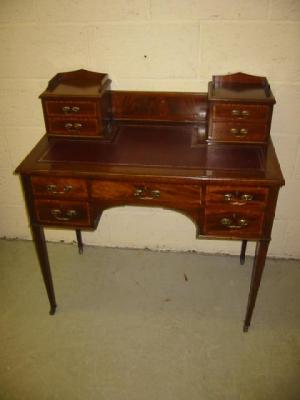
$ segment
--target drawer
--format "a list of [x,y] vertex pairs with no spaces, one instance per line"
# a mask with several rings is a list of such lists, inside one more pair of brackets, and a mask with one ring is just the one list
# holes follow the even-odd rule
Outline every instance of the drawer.
[[222,205],[231,205],[238,206],[242,208],[259,207],[265,207],[267,201],[268,193],[268,189],[264,187],[232,186],[215,185],[211,185],[206,187],[206,194],[205,198],[206,202],[206,205],[212,205],[217,204]]
[[46,200],[36,200],[35,203],[36,217],[39,223],[54,225],[75,226],[73,227],[82,226],[90,226],[91,224],[90,212],[88,203],[72,201]]
[[234,207],[228,207],[223,209],[219,207],[209,207],[205,209],[204,226],[204,234],[220,237],[241,238],[256,238],[261,237],[263,228],[264,212],[257,210],[253,211],[248,209],[242,209]]
[[186,93],[148,92],[118,92],[120,91],[112,93],[114,116],[117,119],[146,120],[159,121],[205,121],[207,114],[207,104],[206,99],[203,94]]
[[66,100],[60,101],[62,100],[46,100],[44,104],[45,111],[48,116],[60,116],[64,115],[77,116],[96,116],[96,103],[91,101],[86,101]]
[[50,177],[33,176],[31,179],[32,191],[35,196],[44,196],[58,198],[88,198],[87,182],[83,179],[69,178],[54,177]]
[[189,185],[145,183],[117,182],[118,181],[97,181],[92,181],[91,188],[91,193],[92,197],[98,198],[104,201],[119,201],[125,204],[139,204],[143,203],[152,204],[174,204],[174,205],[182,203],[185,205],[195,206],[196,207],[200,205],[201,201],[201,191],[199,185]]
[[58,118],[52,117],[48,119],[48,133],[56,134],[71,135],[76,135],[78,136],[83,135],[87,135],[92,136],[97,135],[99,130],[98,125],[97,119],[87,119],[81,118],[77,119],[71,118]]
[[229,123],[227,122],[213,122],[210,137],[215,140],[223,141],[238,142],[260,142],[265,141],[267,136],[268,130],[267,125],[263,123],[246,123],[233,121]]
[[269,113],[270,109],[269,106],[265,105],[241,104],[229,103],[231,104],[217,104],[213,105],[212,110],[212,119],[217,120],[225,119],[249,121],[252,120],[258,120],[267,121],[269,117]]

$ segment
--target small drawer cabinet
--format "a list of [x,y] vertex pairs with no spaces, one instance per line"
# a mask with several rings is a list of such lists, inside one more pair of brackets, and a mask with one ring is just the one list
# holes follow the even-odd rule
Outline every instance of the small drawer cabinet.
[[93,221],[91,217],[90,206],[88,199],[88,189],[87,181],[83,179],[64,177],[49,176],[45,177],[41,176],[31,176],[31,188],[33,196],[35,208],[35,217],[38,222],[45,225],[62,227],[63,226],[77,228],[92,226]]
[[218,142],[261,143],[267,143],[269,137],[273,106],[275,102],[274,97],[271,92],[266,78],[250,76],[245,74],[238,73],[233,75],[221,76],[214,76],[212,82],[209,83],[208,93],[209,109],[209,121],[208,140]]
[[240,238],[249,239],[261,237],[263,232],[262,230],[264,221],[265,209],[267,205],[268,193],[268,188],[264,187],[227,186],[223,185],[207,185],[206,189],[204,221],[204,233],[207,235],[212,235],[220,237]]
[[72,71],[74,72],[60,73],[50,80],[47,89],[40,96],[42,103],[45,123],[47,134],[53,136],[89,137],[104,138],[108,136],[111,128],[110,124],[111,116],[111,108],[110,81],[107,74],[96,73],[84,70]]

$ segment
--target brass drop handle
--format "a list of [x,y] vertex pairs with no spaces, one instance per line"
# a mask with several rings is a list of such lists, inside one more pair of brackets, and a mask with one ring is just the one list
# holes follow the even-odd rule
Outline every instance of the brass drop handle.
[[245,193],[239,195],[238,191],[237,193],[225,193],[224,196],[224,200],[227,201],[252,201],[254,197],[254,195],[253,194]]
[[247,219],[243,218],[240,219],[236,222],[238,222],[238,226],[241,227],[245,227],[249,225],[247,224],[249,224]]
[[[160,194],[160,190],[155,190],[157,189],[152,190],[148,190],[143,188],[136,188],[133,193],[134,197],[136,197],[143,200],[152,200],[156,198],[159,198],[161,193]],[[149,194],[146,193],[148,192]]]
[[248,134],[248,130],[245,128],[241,128],[239,131],[239,136],[246,136]]
[[220,220],[221,225],[229,229],[240,229],[244,227],[248,226],[249,223],[247,219],[243,218],[238,219],[236,222],[233,219],[225,217]]
[[236,136],[239,134],[239,130],[236,128],[231,128],[230,131],[230,133]]
[[228,226],[232,224],[232,220],[229,218],[222,218],[220,221],[220,223],[224,226]]
[[232,201],[234,199],[234,195],[231,193],[225,193],[224,196],[224,200],[227,201]]
[[248,201],[252,201],[254,197],[252,194],[249,194],[245,193],[241,195],[240,198],[241,200]]
[[52,215],[56,220],[61,221],[69,221],[73,219],[73,218],[77,216],[77,212],[76,211],[71,209],[66,211],[65,215],[66,215],[65,217],[61,216],[63,215],[63,211],[58,209],[52,209],[51,212]]
[[63,106],[62,109],[62,111],[66,114],[72,113],[70,112],[76,113],[80,111],[80,107],[76,106],[71,107],[69,106]]
[[57,185],[52,184],[48,184],[50,185],[47,185],[47,191],[52,194],[65,194],[71,191],[74,188],[70,185],[66,185],[64,186],[62,191],[57,190]]
[[143,195],[144,191],[144,189],[138,188],[136,188],[133,193],[133,196],[136,197],[141,197]]
[[73,128],[73,124],[71,123],[66,123],[65,126],[66,129],[69,130]]
[[250,115],[250,114],[249,110],[244,110],[235,109],[231,110],[232,117],[233,116],[237,116],[237,117],[241,116],[245,117]]
[[237,137],[243,137],[247,135],[248,134],[248,130],[245,128],[241,128],[239,129],[235,128],[231,128],[229,132]]
[[154,199],[155,198],[159,198],[160,196],[160,190],[152,190],[151,193]]
[[73,130],[73,129],[77,130],[81,129],[83,125],[81,124],[83,123],[66,123],[65,126],[66,129],[69,130]]
[[201,110],[198,112],[198,116],[202,119],[205,119],[207,115],[207,111],[205,110]]
[[68,113],[71,111],[71,107],[69,106],[63,106],[62,109],[63,112],[67,114]]

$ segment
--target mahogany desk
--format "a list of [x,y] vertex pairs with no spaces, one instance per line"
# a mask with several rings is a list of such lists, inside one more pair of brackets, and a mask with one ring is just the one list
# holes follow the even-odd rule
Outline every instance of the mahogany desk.
[[[244,260],[247,240],[255,240],[257,244],[244,327],[245,332],[249,327],[264,267],[274,218],[278,192],[284,181],[269,134],[272,107],[275,102],[269,96],[257,103],[257,81],[253,90],[247,86],[243,87],[242,98],[230,98],[230,92],[222,104],[220,122],[218,122],[218,103],[206,94],[131,92],[112,91],[108,88],[101,92],[101,107],[105,93],[108,107],[104,113],[99,107],[99,94],[91,97],[92,82],[99,84],[99,79],[89,79],[92,73],[82,70],[62,75],[74,77],[66,84],[49,82],[49,86],[42,96],[47,132],[15,172],[20,173],[33,237],[51,307],[50,314],[55,314],[56,302],[43,228],[49,226],[76,230],[79,247],[82,252],[81,230],[91,230],[96,229],[103,211],[111,207],[127,205],[160,207],[177,211],[190,218],[195,225],[197,237],[236,239],[242,241],[241,264]],[[89,102],[95,105],[95,117],[89,116]],[[236,74],[228,77],[247,80],[248,75]],[[60,84],[63,90],[58,94],[53,92]],[[221,117],[224,109],[230,112],[230,116]],[[229,131],[228,141],[221,139]],[[247,104],[247,93],[251,93],[250,99]],[[90,123],[93,118],[97,121],[97,125]],[[265,119],[260,118],[261,108]],[[84,91],[89,92],[89,96],[84,97]],[[249,119],[250,112],[254,120]]]

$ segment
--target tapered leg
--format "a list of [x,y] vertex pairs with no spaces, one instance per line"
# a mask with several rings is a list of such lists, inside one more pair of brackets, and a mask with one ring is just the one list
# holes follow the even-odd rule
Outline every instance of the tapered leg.
[[34,224],[31,228],[32,234],[34,241],[36,249],[43,278],[50,304],[50,315],[54,315],[57,306],[56,303],[54,290],[51,272],[46,244],[43,227]]
[[81,230],[77,229],[76,228],[76,232],[77,242],[79,254],[82,254],[83,252],[83,243],[82,239]]
[[255,305],[256,300],[264,268],[269,244],[271,242],[268,240],[266,241],[258,241],[256,245],[255,259],[254,260],[251,281],[250,289],[246,314],[243,330],[247,332],[251,322],[251,319]]
[[247,245],[247,240],[243,240],[242,243],[240,257],[240,264],[243,265],[244,265],[245,261],[245,256]]

